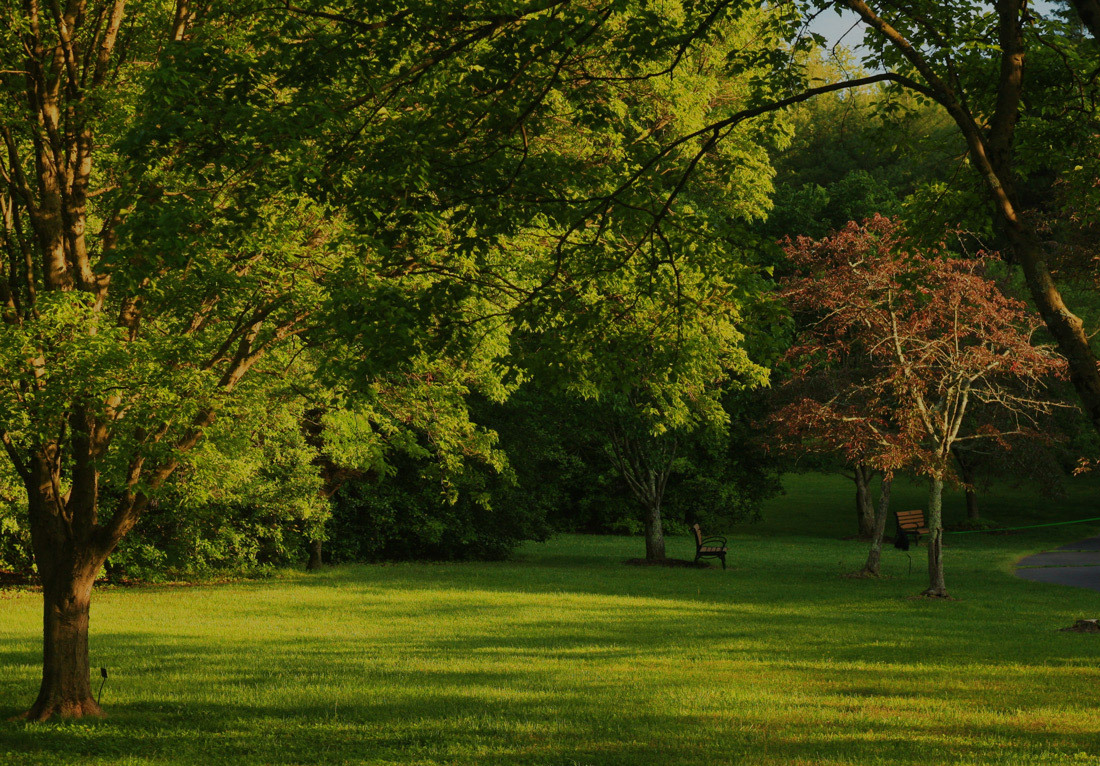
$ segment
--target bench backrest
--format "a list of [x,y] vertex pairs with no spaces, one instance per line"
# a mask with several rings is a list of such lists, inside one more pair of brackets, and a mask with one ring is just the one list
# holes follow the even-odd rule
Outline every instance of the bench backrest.
[[920,510],[913,510],[911,511],[900,511],[896,512],[896,516],[899,526],[904,530],[918,529],[925,527],[924,511]]
[[700,525],[697,523],[693,525],[692,530],[694,534],[697,547],[700,547],[702,544],[702,535]]

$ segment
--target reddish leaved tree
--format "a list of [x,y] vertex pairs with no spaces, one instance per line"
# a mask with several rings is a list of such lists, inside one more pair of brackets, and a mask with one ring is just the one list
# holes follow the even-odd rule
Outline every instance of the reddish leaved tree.
[[[878,576],[894,473],[910,461],[911,445],[892,423],[892,411],[874,396],[874,391],[863,383],[875,374],[873,360],[856,346],[845,348],[800,343],[788,351],[787,359],[792,365],[792,374],[778,387],[777,396],[782,403],[771,417],[784,450],[796,453],[829,455],[855,467],[857,482],[863,472],[863,499],[870,507],[871,519],[866,537],[872,540],[867,560],[859,575]],[[880,471],[883,478],[877,507],[871,498],[869,476]]]
[[[1036,415],[1054,406],[1045,389],[1053,378],[1065,374],[1065,361],[1048,348],[1031,343],[1037,324],[1022,303],[1005,295],[984,272],[990,262],[985,258],[957,259],[937,250],[918,253],[898,222],[878,216],[861,224],[853,222],[821,242],[803,238],[785,243],[785,251],[800,275],[787,281],[783,294],[793,310],[810,318],[791,353],[796,376],[817,375],[855,357],[861,374],[838,378],[843,384],[785,408],[786,431],[817,431],[817,438],[835,447],[862,451],[887,471],[905,466],[929,477],[928,526],[929,585],[924,596],[947,597],[942,560],[942,487],[952,468],[952,449],[968,442],[987,439],[1009,449],[1008,437],[1034,431]],[[984,403],[983,411],[999,410],[1002,417],[977,421],[971,416],[974,402]]]

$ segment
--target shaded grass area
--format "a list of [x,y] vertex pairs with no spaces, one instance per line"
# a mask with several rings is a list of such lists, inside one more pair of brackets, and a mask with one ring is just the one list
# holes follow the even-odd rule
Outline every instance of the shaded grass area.
[[[915,551],[912,577],[904,554],[887,551],[882,581],[841,578],[862,564],[864,544],[836,539],[849,532],[854,514],[846,484],[826,477],[794,477],[761,526],[730,528],[730,571],[626,567],[622,560],[640,554],[640,539],[568,536],[528,546],[504,563],[341,567],[314,575],[292,573],[279,580],[192,588],[111,589],[97,592],[93,604],[92,662],[112,670],[103,701],[111,716],[105,721],[37,725],[0,723],[0,763],[225,764],[371,763],[376,764],[1100,764],[1100,643],[1095,635],[1057,632],[1077,618],[1100,616],[1100,593],[1018,581],[1009,570],[1019,556],[1099,531],[1097,526],[1056,527],[1003,536],[965,535],[947,541],[948,583],[958,602],[929,602],[907,598],[923,587],[923,550]],[[15,713],[33,699],[39,667],[40,601],[35,593],[0,596],[0,716]],[[1081,484],[1059,508],[1006,490],[985,500],[987,514],[1005,523],[1097,514],[1089,501],[1097,485]],[[687,538],[670,538],[670,555],[690,559],[694,548]]]

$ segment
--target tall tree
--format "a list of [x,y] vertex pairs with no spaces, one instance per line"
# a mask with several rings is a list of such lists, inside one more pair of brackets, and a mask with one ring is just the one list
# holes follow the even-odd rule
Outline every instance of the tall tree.
[[[999,0],[993,4],[920,2],[902,5],[871,0],[838,0],[811,4],[819,9],[846,8],[857,14],[866,30],[865,45],[869,65],[896,75],[895,82],[930,99],[944,109],[967,144],[971,165],[977,173],[1005,238],[1007,258],[1020,267],[1033,300],[1048,329],[1069,362],[1070,376],[1084,409],[1094,426],[1100,430],[1100,370],[1083,321],[1070,309],[1054,276],[1027,201],[1035,198],[1027,171],[1056,155],[1070,155],[1074,160],[1054,167],[1059,173],[1095,168],[1097,111],[1094,106],[1095,83],[1088,74],[1095,66],[1095,41],[1079,41],[1066,34],[1065,22],[1042,15],[1025,0]],[[1025,63],[1052,59],[1061,76],[1047,86],[1025,75]],[[1055,118],[1060,136],[1055,144],[1029,145],[1028,134]],[[1086,24],[1096,15],[1093,0],[1074,2]]]
[[[982,275],[983,260],[950,259],[938,252],[915,252],[895,221],[875,217],[862,226],[853,223],[830,238],[817,242],[803,238],[787,246],[787,254],[808,274],[788,287],[786,297],[796,306],[821,317],[807,332],[803,346],[812,357],[834,357],[850,346],[865,350],[876,372],[853,386],[867,403],[866,410],[893,425],[905,462],[928,477],[929,583],[924,596],[947,597],[942,557],[942,488],[951,468],[954,447],[980,440],[999,440],[1030,428],[1034,413],[1048,411],[1051,405],[1044,392],[1050,377],[1065,369],[1063,361],[1046,348],[1030,343],[1035,329],[1023,304],[1005,296],[993,281]],[[848,408],[833,399],[805,402],[818,420],[842,426],[850,420]],[[971,401],[998,407],[1012,414],[1008,428],[990,420],[976,426],[966,419]],[[862,419],[861,428],[879,432],[873,421]]]
[[[321,282],[347,255],[331,239],[338,228],[324,208],[290,189],[287,157],[279,153],[293,141],[295,122],[272,83],[254,75],[265,53],[225,34],[232,22],[210,10],[201,24],[185,3],[128,6],[121,0],[74,0],[68,3],[7,5],[0,11],[0,51],[10,65],[0,77],[0,135],[6,151],[0,169],[4,232],[0,368],[11,383],[0,396],[0,441],[25,486],[34,553],[44,595],[44,653],[41,691],[25,717],[100,715],[89,685],[87,636],[92,583],[106,559],[217,417],[239,397],[251,395],[246,376],[277,348],[293,343],[325,297]],[[164,111],[165,104],[191,99],[192,113]],[[203,101],[202,119],[194,119],[194,102]]]

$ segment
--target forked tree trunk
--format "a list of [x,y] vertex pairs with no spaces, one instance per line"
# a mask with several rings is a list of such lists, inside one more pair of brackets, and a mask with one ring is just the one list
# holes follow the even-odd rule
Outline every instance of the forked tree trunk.
[[866,562],[860,574],[867,576],[879,577],[880,571],[881,551],[889,514],[890,498],[892,486],[892,479],[884,475],[881,485],[879,504],[875,511],[874,524],[871,544]]
[[942,556],[942,541],[943,537],[942,514],[942,497],[943,481],[941,476],[937,475],[931,479],[929,494],[929,511],[927,520],[929,529],[928,558],[929,586],[921,595],[932,597],[944,598],[948,596],[945,584]]
[[677,450],[678,443],[675,438],[658,441],[648,434],[639,438],[614,421],[609,421],[608,432],[610,446],[609,457],[642,509],[646,549],[646,560],[652,562],[666,561],[666,557],[661,515],[661,505],[666,486]]
[[865,540],[873,538],[875,523],[875,511],[874,504],[871,498],[871,482],[873,473],[865,464],[857,463],[854,467],[854,477],[856,489],[855,499],[857,520],[858,537]]
[[646,561],[662,561],[666,560],[665,545],[660,507],[659,503],[655,503],[646,508],[645,525]]

